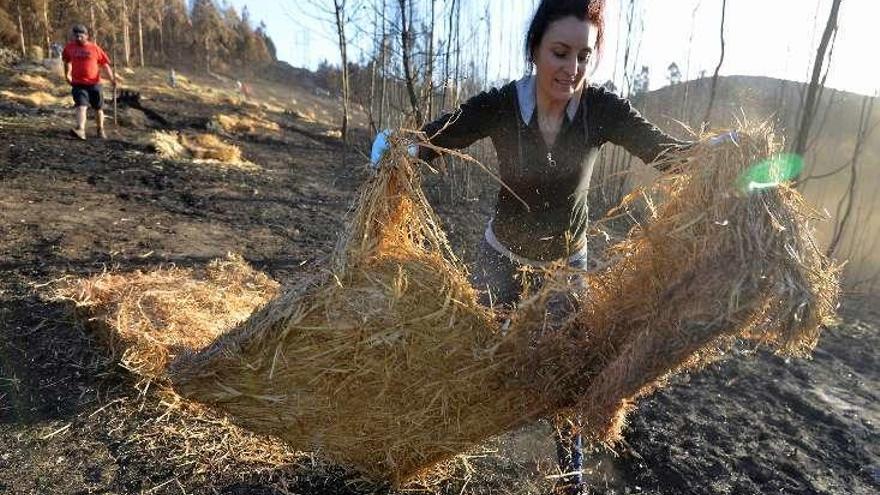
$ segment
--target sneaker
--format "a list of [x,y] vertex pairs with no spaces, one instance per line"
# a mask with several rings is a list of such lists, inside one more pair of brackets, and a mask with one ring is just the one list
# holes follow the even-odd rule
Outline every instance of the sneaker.
[[70,129],[70,134],[74,137],[80,140],[86,140],[86,135],[85,130],[81,129]]

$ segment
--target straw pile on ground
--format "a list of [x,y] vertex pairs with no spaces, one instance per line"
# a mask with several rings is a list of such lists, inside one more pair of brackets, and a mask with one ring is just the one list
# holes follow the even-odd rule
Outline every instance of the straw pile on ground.
[[212,119],[208,126],[227,132],[234,133],[241,133],[250,135],[263,134],[271,134],[280,132],[280,128],[278,124],[268,120],[263,115],[237,115],[217,114]]
[[150,143],[156,153],[165,158],[174,159],[178,159],[191,158],[188,152],[181,142],[180,136],[176,133],[172,132],[154,131],[150,139]]
[[233,424],[222,413],[182,399],[171,391],[164,377],[167,362],[183,348],[200,349],[247,317],[258,307],[277,295],[278,285],[265,275],[253,269],[238,255],[230,255],[225,259],[214,260],[203,269],[163,268],[147,272],[101,274],[87,279],[68,281],[56,291],[56,297],[74,304],[75,314],[104,344],[113,357],[136,376],[138,390],[154,390],[132,406],[121,403],[118,410],[100,408],[110,422],[119,416],[146,409],[148,417],[125,439],[149,451],[159,448],[169,452],[176,460],[175,469],[181,472],[210,474],[233,469],[249,469],[251,474],[277,469],[299,461],[304,456],[277,439],[261,436]]
[[225,259],[214,260],[203,269],[169,267],[147,272],[119,273],[106,273],[68,283],[58,291],[58,296],[75,304],[77,313],[105,344],[115,358],[125,367],[141,377],[150,380],[163,377],[168,363],[182,349],[201,349],[234,326],[247,318],[255,309],[277,295],[279,285],[264,274],[253,269],[240,256],[230,255]]
[[0,67],[11,67],[18,63],[21,59],[21,55],[20,52],[6,48],[0,47]]
[[59,106],[64,104],[68,99],[56,97],[44,91],[35,91],[25,94],[21,94],[5,90],[0,92],[0,97],[8,99],[28,106],[35,107]]
[[199,134],[191,135],[181,134],[181,141],[183,145],[195,159],[204,159],[215,160],[223,162],[242,162],[241,149],[234,145],[228,144],[224,142],[216,136],[211,134]]
[[47,92],[56,89],[56,84],[45,77],[37,74],[19,73],[14,75],[10,78],[10,82],[15,86],[35,90]]
[[27,49],[28,58],[31,62],[39,64],[44,60],[44,53],[43,49],[41,45],[30,45]]
[[160,156],[170,159],[204,161],[238,166],[243,169],[258,169],[259,167],[243,159],[241,149],[237,146],[225,142],[213,134],[195,134],[155,131],[150,138],[150,144]]
[[496,331],[495,315],[479,305],[462,266],[450,252],[437,220],[421,193],[411,162],[399,146],[389,153],[378,176],[361,195],[348,233],[340,242],[330,274],[288,292],[202,352],[184,355],[172,364],[171,378],[180,394],[220,407],[245,427],[282,438],[300,450],[315,449],[376,477],[400,483],[489,437],[540,418],[577,411],[586,418],[585,431],[593,441],[614,441],[632,400],[660,385],[668,374],[707,362],[736,336],[750,338],[796,355],[814,345],[821,325],[831,321],[837,290],[835,273],[816,248],[806,224],[810,214],[795,190],[782,187],[748,195],[737,193],[733,184],[746,166],[779,151],[766,129],[754,129],[737,143],[713,147],[701,143],[687,153],[677,175],[660,180],[653,192],[666,198],[649,223],[635,230],[614,251],[619,261],[589,279],[582,310],[553,331],[546,331],[547,303],[564,285],[565,272],[523,304],[508,334]]

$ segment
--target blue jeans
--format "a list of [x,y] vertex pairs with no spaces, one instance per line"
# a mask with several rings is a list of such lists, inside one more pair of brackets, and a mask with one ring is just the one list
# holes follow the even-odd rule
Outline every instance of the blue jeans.
[[[484,238],[478,249],[476,265],[472,275],[472,284],[478,292],[480,303],[487,306],[511,309],[516,305],[526,284],[533,290],[539,288],[544,281],[541,272],[524,274],[520,271],[521,265],[495,250]],[[561,473],[574,473],[561,479],[562,484],[570,487],[571,493],[576,493],[582,483],[582,472],[583,463],[581,435],[572,431],[572,426],[567,424],[557,428],[555,435],[558,463]],[[576,309],[574,299],[568,298],[564,300],[550,302],[550,313],[565,313],[556,315],[562,317]],[[584,256],[569,260],[569,267],[586,270],[587,260]],[[576,286],[583,286],[581,276],[575,274],[571,283]]]

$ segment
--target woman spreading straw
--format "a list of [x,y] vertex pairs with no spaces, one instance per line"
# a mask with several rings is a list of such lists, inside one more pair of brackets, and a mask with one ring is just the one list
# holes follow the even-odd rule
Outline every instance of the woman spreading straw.
[[[525,54],[531,70],[524,78],[474,96],[454,112],[443,116],[422,129],[433,147],[463,149],[481,138],[490,137],[496,151],[502,181],[513,191],[500,188],[493,218],[489,222],[479,248],[473,280],[484,304],[509,309],[517,303],[525,286],[535,288],[542,283],[540,275],[529,275],[528,268],[540,268],[561,260],[585,274],[587,257],[588,191],[596,157],[605,142],[616,143],[648,164],[666,153],[689,145],[668,135],[642,117],[627,100],[607,90],[588,84],[588,75],[601,55],[604,39],[604,0],[542,0],[531,22],[525,41]],[[562,427],[556,437],[564,490],[574,494],[581,490],[581,436],[572,428]],[[384,151],[387,134],[383,132],[374,142],[373,159],[376,164]],[[435,150],[421,146],[418,156],[426,161],[438,157]]]

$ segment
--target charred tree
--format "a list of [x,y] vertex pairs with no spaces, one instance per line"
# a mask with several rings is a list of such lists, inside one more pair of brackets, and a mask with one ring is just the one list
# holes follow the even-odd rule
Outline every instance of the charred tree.
[[144,68],[145,64],[144,45],[143,35],[142,10],[141,3],[138,3],[137,6],[137,13],[136,11],[138,34],[139,56],[139,66]]
[[409,100],[416,126],[421,126],[423,122],[423,117],[415,85],[415,77],[413,72],[412,63],[413,42],[412,38],[411,19],[407,14],[407,0],[398,0],[400,10],[401,26],[401,44],[403,67],[406,87],[409,96]]
[[827,57],[828,48],[834,35],[838,28],[838,21],[840,6],[843,0],[833,0],[831,8],[813,66],[811,81],[807,93],[803,106],[802,115],[794,147],[794,153],[801,155],[805,153],[809,140],[810,130],[818,103],[817,99],[820,92],[820,79]]
[[349,104],[350,96],[349,71],[347,53],[347,43],[345,29],[345,12],[346,0],[334,0],[334,10],[341,61],[342,80],[341,85],[343,104],[343,114],[341,127],[341,131],[343,142],[347,144],[349,115],[350,111]]
[[16,5],[19,31],[21,47],[22,57],[27,57],[27,52],[25,38],[25,33],[22,18],[21,5],[19,1]]
[[710,121],[716,97],[719,74],[725,58],[725,31],[726,9],[727,0],[722,0],[722,11],[720,29],[720,44],[721,50],[719,60],[714,72],[711,85],[709,100],[704,117],[702,122],[708,125]]
[[835,225],[831,240],[825,254],[830,257],[834,255],[846,231],[848,223],[851,217],[857,193],[859,162],[868,138],[870,134],[874,103],[876,98],[867,95],[863,96],[858,130],[853,154],[849,163],[850,167],[850,179],[847,189],[838,204]]

